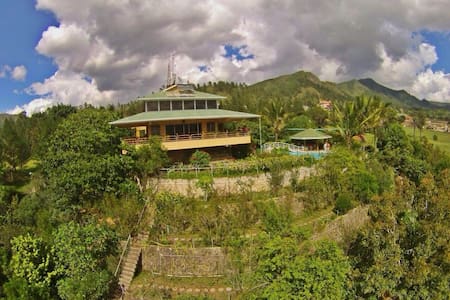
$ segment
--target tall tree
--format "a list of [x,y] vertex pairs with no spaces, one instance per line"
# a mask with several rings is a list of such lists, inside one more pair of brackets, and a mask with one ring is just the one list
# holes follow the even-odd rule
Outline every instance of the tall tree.
[[378,127],[382,124],[384,113],[387,107],[386,104],[382,103],[377,97],[359,96],[353,101],[347,101],[341,104],[336,104],[334,107],[334,116],[336,124],[340,134],[344,139],[348,145],[350,145],[354,136],[363,134]]
[[30,149],[28,141],[26,137],[26,132],[27,132],[25,124],[26,121],[24,116],[20,116],[17,120],[10,119],[6,119],[0,132],[0,149],[2,153],[3,158],[9,166],[10,173],[9,171],[11,182],[14,178],[14,174],[17,168],[23,165],[29,159],[30,155]]
[[120,142],[121,130],[108,124],[117,117],[115,113],[102,109],[85,108],[70,116],[59,125],[49,140],[47,146],[47,150],[42,160],[42,169],[50,188],[63,207],[80,204],[84,201],[93,201],[108,192],[115,193],[119,191],[120,186],[126,179],[132,168],[132,161],[130,157],[121,155]]
[[272,127],[274,134],[274,138],[277,142],[282,131],[285,126],[285,124],[291,115],[291,113],[289,110],[289,105],[288,100],[284,99],[277,97],[279,98],[272,98],[264,109],[265,116],[267,120]]

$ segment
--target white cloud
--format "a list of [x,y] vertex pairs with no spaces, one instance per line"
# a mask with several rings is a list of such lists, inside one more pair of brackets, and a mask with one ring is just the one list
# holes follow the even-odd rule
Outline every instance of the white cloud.
[[11,70],[11,67],[7,65],[4,65],[0,67],[0,78],[4,78],[7,77]]
[[447,102],[450,98],[450,74],[446,74],[441,71],[434,72],[430,69],[427,70],[419,74],[413,84],[411,90],[417,97],[440,102]]
[[405,89],[412,86],[410,85],[416,80],[417,76],[426,70],[430,66],[436,62],[438,58],[434,46],[422,42],[419,46],[414,49],[409,49],[402,57],[395,59],[387,54],[384,45],[380,44],[378,48],[379,57],[383,60],[380,66],[375,72],[369,72],[365,75],[371,77],[392,88]]
[[11,77],[15,80],[20,81],[24,81],[26,77],[27,73],[27,70],[25,66],[21,65],[19,66],[14,67],[14,68],[11,72]]
[[8,65],[4,65],[0,67],[0,78],[10,78],[17,81],[24,81],[26,77],[27,73],[27,68],[23,65],[12,67]]
[[24,111],[29,115],[40,112],[43,112],[48,108],[54,105],[53,101],[52,101],[48,99],[37,98],[26,104],[22,106],[17,106],[13,109],[9,111],[6,112],[9,114],[18,114],[23,112]]
[[[54,59],[58,67],[58,73],[41,83],[34,83],[30,90],[39,90],[53,96],[44,98],[55,103],[61,102],[75,104],[86,101],[97,104],[131,100],[138,95],[143,95],[159,88],[165,81],[168,57],[172,51],[176,51],[177,74],[194,82],[214,80],[230,80],[251,83],[302,69],[313,72],[322,79],[338,81],[369,76],[393,88],[403,88],[411,92],[419,93],[427,98],[436,96],[436,82],[443,82],[442,78],[448,78],[447,74],[430,72],[430,66],[438,59],[434,47],[425,43],[418,32],[422,30],[449,30],[450,20],[443,12],[449,8],[444,1],[419,1],[399,0],[394,3],[387,1],[375,2],[355,0],[331,1],[322,0],[276,1],[265,0],[245,1],[232,0],[212,1],[190,1],[180,0],[151,2],[134,0],[124,1],[92,0],[38,0],[36,7],[54,12],[60,22],[60,26],[47,28],[36,47],[37,51]],[[243,54],[253,54],[255,58],[242,61],[223,57],[224,44],[246,47]],[[197,66],[207,66],[207,72],[200,71]],[[79,84],[81,88],[67,86],[68,81],[72,84]],[[85,76],[92,78],[92,82],[84,81]],[[445,102],[450,100],[443,91]],[[435,87],[427,89],[427,83]]]

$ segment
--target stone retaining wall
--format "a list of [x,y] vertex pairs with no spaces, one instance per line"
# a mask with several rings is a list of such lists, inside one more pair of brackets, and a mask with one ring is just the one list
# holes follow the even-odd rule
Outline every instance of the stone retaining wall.
[[[214,190],[221,194],[234,194],[243,192],[243,189],[249,189],[254,192],[265,191],[270,190],[270,187],[267,174],[263,173],[258,174],[260,175],[233,177],[222,177],[214,178]],[[189,179],[155,179],[150,182],[151,187],[155,188],[159,191],[167,191],[188,196],[201,196],[203,193],[200,188],[196,187],[197,180],[195,179],[187,180]],[[283,183],[283,187],[289,185],[289,181],[292,176],[296,176],[299,181],[306,177],[310,176],[313,169],[309,167],[301,167],[292,171],[285,171]]]
[[156,246],[152,245],[144,248],[142,252],[142,266],[143,270],[149,271],[155,274],[178,277],[213,277],[225,275],[227,266],[227,258],[220,247],[190,248],[176,248],[165,246]]

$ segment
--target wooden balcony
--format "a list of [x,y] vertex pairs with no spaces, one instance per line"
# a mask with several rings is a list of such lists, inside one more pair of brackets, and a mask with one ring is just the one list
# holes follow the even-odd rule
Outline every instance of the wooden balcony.
[[[251,142],[250,132],[211,132],[207,133],[174,135],[169,135],[162,137],[162,144],[165,149],[170,150],[192,149],[209,147],[226,146],[248,144]],[[133,145],[138,145],[146,143],[149,139],[146,137],[139,138],[133,137],[128,138],[123,138],[124,142]]]

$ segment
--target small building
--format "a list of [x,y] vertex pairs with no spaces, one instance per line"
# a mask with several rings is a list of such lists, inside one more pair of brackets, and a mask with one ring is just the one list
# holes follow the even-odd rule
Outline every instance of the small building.
[[295,144],[299,146],[304,147],[304,150],[323,150],[327,151],[331,147],[327,140],[333,137],[320,131],[315,129],[306,129],[290,137],[291,141]]
[[331,111],[333,106],[332,107],[332,102],[328,100],[320,100],[319,102],[319,106],[323,109],[329,111]]
[[247,145],[251,143],[250,131],[245,127],[235,131],[226,130],[226,123],[248,119],[260,118],[260,115],[220,109],[220,103],[225,97],[194,90],[193,86],[189,84],[175,84],[161,91],[137,99],[144,102],[145,111],[110,123],[112,125],[131,129],[132,135],[123,141],[133,145],[137,145],[148,142],[148,136],[160,136],[163,147],[169,151],[169,155],[175,160],[186,160],[195,149],[200,149],[210,152],[215,152],[223,148],[227,148],[239,145]]

